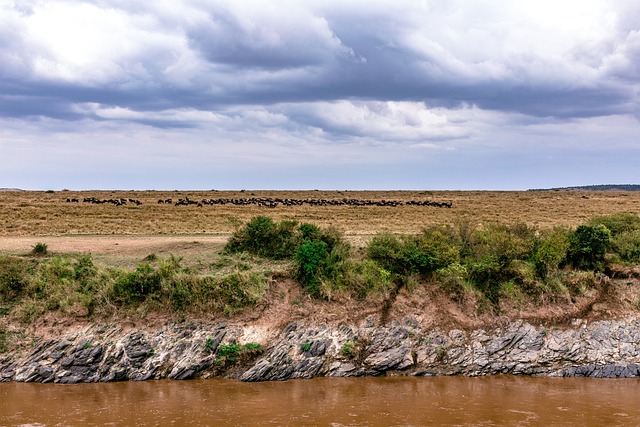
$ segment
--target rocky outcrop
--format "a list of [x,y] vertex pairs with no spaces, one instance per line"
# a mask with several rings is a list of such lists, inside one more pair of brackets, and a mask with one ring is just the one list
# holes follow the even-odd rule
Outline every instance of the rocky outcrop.
[[413,317],[387,326],[376,326],[373,318],[359,326],[311,325],[295,321],[280,330],[261,330],[251,326],[197,323],[173,324],[154,330],[125,332],[118,326],[107,328],[89,327],[77,333],[57,339],[42,340],[27,354],[10,354],[0,357],[0,381],[73,383],[161,379],[185,379],[221,376],[248,381],[281,380],[322,376],[346,377],[372,375],[461,375],[474,376],[498,374],[603,377],[640,377],[640,319],[588,322],[576,319],[570,328],[552,328],[516,321],[499,328],[468,330],[457,329],[445,330],[424,328]]

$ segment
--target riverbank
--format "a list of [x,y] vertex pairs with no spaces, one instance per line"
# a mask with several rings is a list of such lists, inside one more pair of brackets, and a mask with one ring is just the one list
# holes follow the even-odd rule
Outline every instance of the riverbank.
[[[640,217],[633,212],[595,217],[575,228],[544,228],[525,223],[471,222],[453,218],[443,224],[426,226],[417,235],[382,229],[367,238],[353,240],[353,230],[258,215],[243,224],[235,218],[233,233],[166,235],[57,236],[9,235],[0,244],[0,380],[71,383],[172,378],[177,379],[221,377],[257,381],[324,376],[403,375],[489,375],[501,373],[558,376],[638,376],[637,332],[640,306]],[[368,218],[389,219],[390,212],[376,214],[369,198],[350,206]],[[392,205],[380,200],[374,208],[415,209],[415,199]],[[53,206],[52,194],[16,205]],[[88,204],[82,216],[93,231],[103,216],[91,217]],[[185,206],[169,205],[167,221],[177,220]],[[125,204],[123,197],[115,208],[139,209],[148,202]],[[118,221],[125,225],[142,224],[118,211]],[[326,207],[313,205],[305,213],[319,214]],[[400,216],[406,222],[417,228],[416,216]],[[65,216],[56,210],[54,224],[65,222]],[[326,210],[323,222],[334,217]],[[522,195],[511,194],[509,200],[521,199]],[[457,213],[456,204],[444,210]]]
[[261,304],[231,315],[211,314],[181,317],[166,313],[131,313],[127,316],[92,319],[82,312],[71,314],[50,313],[28,326],[14,324],[8,329],[16,341],[13,350],[0,355],[0,381],[70,383],[163,379],[230,378],[245,381],[265,381],[320,377],[465,375],[476,376],[503,374],[545,376],[640,377],[640,314],[629,299],[635,294],[638,277],[634,271],[617,272],[618,278],[600,277],[598,292],[557,303],[524,307],[503,305],[501,312],[472,310],[472,301],[457,302],[434,290],[401,291],[383,319],[384,299],[321,301],[308,298],[299,284],[286,279],[275,282]]
[[419,319],[408,316],[387,326],[374,326],[375,320],[369,317],[360,325],[309,324],[303,321],[293,321],[280,330],[270,330],[251,325],[200,322],[170,323],[158,328],[130,328],[120,324],[108,327],[93,325],[55,338],[41,339],[30,352],[0,356],[0,381],[63,383],[157,380],[167,378],[176,380],[221,377],[250,381],[265,381],[320,377],[467,375],[476,376],[503,374],[567,377],[631,378],[640,376],[640,319],[636,317],[620,320],[589,321],[577,318],[567,327],[549,327],[516,320],[493,328],[463,329],[424,328]]

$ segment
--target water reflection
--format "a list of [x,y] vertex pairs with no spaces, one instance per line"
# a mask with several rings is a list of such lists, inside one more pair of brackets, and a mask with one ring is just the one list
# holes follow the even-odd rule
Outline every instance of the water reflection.
[[385,426],[456,425],[460,426],[545,425],[568,426],[640,425],[640,406],[636,401],[640,388],[639,380],[569,379],[515,377],[464,378],[460,377],[413,378],[393,378],[321,379],[260,383],[243,383],[227,380],[170,381],[67,385],[8,383],[0,384],[0,426],[34,425],[39,426],[94,426],[101,425],[175,426],[300,425],[353,426]]

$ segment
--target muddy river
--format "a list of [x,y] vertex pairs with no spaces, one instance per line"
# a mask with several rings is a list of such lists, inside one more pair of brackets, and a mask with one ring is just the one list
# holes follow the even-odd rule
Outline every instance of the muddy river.
[[11,383],[0,383],[0,426],[304,426],[412,426],[435,425],[464,426],[635,426],[640,425],[640,380],[566,379],[518,377],[491,377],[475,378],[453,377],[419,378],[396,377],[392,378],[368,378],[296,380],[283,382],[245,383],[228,380],[161,381],[67,385]]

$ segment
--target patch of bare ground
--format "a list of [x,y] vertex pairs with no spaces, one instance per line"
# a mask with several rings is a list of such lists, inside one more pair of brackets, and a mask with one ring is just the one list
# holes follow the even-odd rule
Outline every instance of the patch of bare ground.
[[114,235],[110,236],[98,235],[76,235],[72,236],[8,236],[0,237],[0,253],[15,254],[28,254],[36,243],[46,243],[50,253],[88,253],[110,257],[140,259],[152,253],[159,255],[172,253],[187,256],[194,254],[211,253],[216,253],[222,248],[228,239],[230,235]]

